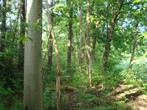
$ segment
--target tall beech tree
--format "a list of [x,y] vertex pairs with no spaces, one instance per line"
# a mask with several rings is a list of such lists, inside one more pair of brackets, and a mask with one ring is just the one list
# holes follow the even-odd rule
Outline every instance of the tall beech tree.
[[[101,110],[102,108],[107,109],[111,108],[114,110],[123,109],[127,109],[129,104],[129,109],[132,105],[129,103],[137,102],[129,97],[138,98],[138,93],[142,96],[144,92],[139,93],[146,90],[147,68],[147,51],[146,47],[147,43],[147,4],[146,0],[43,0],[0,0],[0,80],[0,110],[47,110],[79,110],[86,109],[90,110],[94,109]],[[125,89],[125,94],[121,97],[121,105],[119,104],[120,100],[106,100],[121,95],[121,90]],[[117,107],[113,105],[117,103]],[[114,90],[118,90],[119,88],[120,92]],[[133,91],[129,93],[132,88]],[[126,96],[128,100],[126,103]],[[119,92],[117,95],[114,93]]]
[[28,29],[27,33],[28,39],[26,43],[25,44],[24,64],[24,104],[25,110],[42,110],[42,82],[41,65],[41,45],[42,27],[42,0],[28,0],[27,3],[27,12],[26,16],[27,16],[26,20],[28,25]]

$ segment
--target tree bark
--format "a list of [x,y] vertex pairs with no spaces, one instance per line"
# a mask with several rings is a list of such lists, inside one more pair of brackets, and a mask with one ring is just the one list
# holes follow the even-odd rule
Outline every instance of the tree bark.
[[53,32],[51,32],[51,35],[53,40],[53,44],[55,49],[56,55],[56,104],[57,110],[61,110],[61,82],[60,84],[61,80],[60,82],[61,78],[61,74],[60,63],[60,56],[59,58],[60,54],[59,56],[59,51],[57,43]]
[[[137,40],[138,40],[137,36],[138,32],[136,32],[135,31],[134,36],[133,42],[131,55],[129,63],[128,70],[132,69],[133,64],[132,63],[134,59],[135,53],[137,46]],[[137,30],[138,26],[139,23],[136,23],[135,26],[135,30]]]
[[[1,21],[2,19],[2,4],[0,4],[0,22],[3,22]],[[1,49],[2,47],[2,35],[0,33],[0,52],[3,50]],[[2,31],[2,25],[0,25],[0,31]]]
[[5,37],[6,33],[6,7],[7,9],[6,4],[6,0],[3,0],[1,7],[1,21],[2,19],[1,24],[1,39],[0,37],[1,42],[0,45],[1,43],[0,47],[0,51],[4,51],[6,43],[5,45],[5,39],[6,35]]
[[[57,110],[61,110],[61,86],[60,88],[61,84],[60,81],[61,83],[60,79],[61,80],[60,76],[61,77],[60,62],[60,58],[58,46],[53,32],[53,25],[51,25],[51,29],[49,30],[51,39],[52,39],[52,44],[55,49],[56,57],[56,108]],[[48,14],[49,10],[47,10],[47,14],[49,26],[51,22],[52,23],[54,23],[50,21],[53,20],[53,16],[52,18],[49,13]],[[47,7],[47,9],[49,9],[48,5],[48,1],[46,1]],[[53,5],[54,4],[54,0],[52,0]]]
[[25,44],[24,65],[24,106],[25,110],[42,110],[42,82],[41,65],[41,45],[42,27],[42,0],[28,0],[27,3],[27,19],[26,19],[28,26],[27,36],[29,37]]
[[96,39],[97,41],[96,36],[95,34],[93,37],[92,50],[92,57],[94,57],[96,45]]
[[73,13],[72,0],[67,0],[67,3],[69,10],[68,14],[69,12],[68,22],[68,43],[67,47],[68,45],[67,54],[67,69],[69,73],[71,72],[71,68],[72,56],[72,46],[73,32],[73,28],[72,30],[73,26]]
[[86,43],[88,44],[86,44],[88,48],[87,51],[88,67],[88,71],[89,83],[90,88],[92,85],[92,55],[90,54],[92,54],[91,50],[90,39],[90,0],[87,0],[87,9],[86,22],[87,23],[86,26]]
[[135,51],[137,47],[137,37],[135,37],[133,43],[131,55],[129,65],[129,69],[132,69],[133,64],[132,66],[132,62],[134,59]]
[[[51,35],[51,32],[49,36],[49,39],[48,39],[48,65],[50,70],[51,70],[51,67],[52,67],[53,40]],[[49,19],[49,22],[51,22],[49,24],[50,25],[50,28],[52,32],[52,28],[53,28],[53,13],[52,10],[48,10],[49,12],[48,13],[49,14],[49,18],[48,19]],[[49,5],[47,8],[52,8],[55,5],[55,1],[54,0],[50,0]],[[48,2],[47,2],[48,3]],[[48,5],[48,4],[47,4]]]
[[120,3],[119,7],[117,11],[113,10],[111,22],[110,20],[110,23],[108,23],[107,32],[107,40],[106,40],[104,48],[105,48],[103,55],[103,69],[105,72],[108,68],[108,65],[109,57],[111,49],[111,45],[113,33],[115,26],[118,20],[118,17],[122,8],[124,0],[122,0]]
[[83,62],[84,55],[83,52],[84,54],[83,48],[84,44],[83,46],[83,23],[82,10],[82,0],[79,0],[79,4],[78,2],[79,6],[79,22],[80,30],[80,34],[79,47],[80,45],[79,50],[79,56],[78,54],[79,58],[79,64],[82,64]]
[[[20,17],[20,37],[25,37],[25,29],[26,15],[25,4],[25,0],[21,0],[21,5],[20,3],[21,7],[21,8],[20,12],[21,10],[20,14],[21,12]],[[22,41],[19,42],[18,55],[18,65],[17,66],[18,70],[23,71],[24,57],[24,45]]]

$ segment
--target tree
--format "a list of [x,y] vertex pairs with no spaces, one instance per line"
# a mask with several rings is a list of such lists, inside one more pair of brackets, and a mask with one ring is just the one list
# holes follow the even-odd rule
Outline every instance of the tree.
[[[1,11],[2,13],[2,3],[0,1],[0,23],[2,18],[2,16],[1,18],[2,14]],[[0,37],[0,50],[1,52],[2,41],[1,34]],[[0,24],[0,29],[1,31],[2,27]]]
[[84,58],[83,51],[83,22],[82,9],[82,0],[79,0],[78,4],[79,8],[79,18],[80,32],[80,38],[79,43],[80,41],[79,47],[80,45],[79,54],[79,63],[80,65],[83,61],[83,56]]
[[2,0],[1,7],[1,21],[2,19],[1,24],[1,32],[0,45],[0,51],[4,51],[5,45],[6,29],[6,4],[7,0]]
[[116,24],[118,20],[118,17],[122,8],[124,1],[125,0],[121,0],[123,1],[119,2],[119,6],[117,10],[114,9],[116,8],[113,8],[112,13],[112,17],[110,21],[107,25],[108,25],[107,28],[107,37],[104,48],[105,48],[103,55],[103,70],[107,70],[108,68],[108,64],[109,56],[111,48],[111,45],[113,34],[114,29]]
[[26,19],[28,26],[27,36],[29,37],[27,42],[25,42],[25,46],[24,63],[24,104],[25,110],[42,110],[42,81],[41,68],[40,63],[41,65],[41,44],[42,28],[41,23],[42,25],[42,0],[28,0],[27,3],[27,17]]
[[[20,6],[21,4],[20,9],[21,7],[20,12],[20,37],[23,37],[24,39],[25,35],[25,29],[26,15],[25,4],[25,0],[21,0]],[[24,57],[24,45],[22,41],[19,42],[18,57],[18,65],[17,66],[20,71],[24,70],[23,69],[24,59],[23,61]]]
[[[54,35],[53,28],[54,30],[53,25],[53,17],[49,11],[48,1],[46,0],[47,10],[47,15],[49,26],[51,23],[51,27],[49,31],[50,36],[48,37],[50,37],[49,40],[51,40],[51,44],[49,46],[51,47],[47,48],[53,50],[53,46],[54,47],[56,55],[56,109],[59,110],[61,109],[61,89],[60,91],[61,87],[59,86],[61,86],[60,82],[61,78],[59,77],[61,77],[60,62],[60,56],[58,46]],[[52,56],[53,55],[49,56],[48,57],[48,61],[50,58],[51,62],[51,63],[49,63],[50,61],[48,63],[48,64],[52,64]],[[52,0],[50,4],[52,7],[55,2],[54,1],[54,0]],[[52,54],[52,51],[49,52]]]
[[[52,39],[53,41],[51,33],[53,26],[53,12],[51,8],[55,5],[55,1],[54,0],[50,0],[49,6],[46,7],[51,9],[47,11],[50,11],[48,12],[49,16],[48,18],[50,23],[49,22],[50,26],[50,31],[51,29],[48,41],[48,65],[50,70],[52,65],[52,59],[53,47],[53,43]],[[47,5],[48,5],[48,4],[47,3]]]
[[72,0],[67,0],[68,10],[69,15],[68,18],[68,42],[67,46],[68,44],[67,57],[67,68],[69,73],[71,69],[72,52],[72,46],[73,32],[73,28],[72,30],[73,26],[73,9],[72,2],[73,4]]
[[88,47],[87,52],[88,65],[88,69],[89,81],[89,85],[91,88],[92,84],[92,57],[91,53],[92,55],[91,51],[90,38],[91,38],[90,35],[90,0],[87,0],[87,9],[86,22],[86,46]]
[[58,46],[53,32],[51,32],[51,33],[53,40],[53,44],[55,49],[56,55],[56,106],[57,110],[61,110],[61,83],[60,79],[61,81],[61,76],[60,63],[60,59]]
[[[132,69],[132,61],[134,60],[135,52],[137,47],[137,43],[138,37],[137,39],[138,35],[138,32],[135,32],[133,35],[133,40],[132,44],[131,55],[129,63],[129,65],[128,69]],[[135,29],[134,30],[136,31],[138,27],[138,22],[135,27],[134,25]]]

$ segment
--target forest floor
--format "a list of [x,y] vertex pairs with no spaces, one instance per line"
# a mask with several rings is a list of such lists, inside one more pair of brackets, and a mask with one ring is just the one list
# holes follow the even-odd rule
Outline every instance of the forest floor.
[[136,110],[147,110],[147,95],[143,94],[141,90],[142,90],[142,88],[133,86],[134,85],[122,85],[124,84],[120,85],[114,90],[116,91],[113,91],[110,95],[111,98],[116,101],[123,100],[121,99],[126,98],[126,102],[125,100],[126,103],[131,109]]
[[142,90],[142,88],[137,86],[125,84],[119,84],[110,91],[106,90],[106,89],[103,84],[99,84],[94,87],[88,88],[81,88],[79,93],[79,87],[78,89],[73,87],[64,87],[64,91],[63,89],[65,95],[64,98],[64,110],[147,110],[147,94],[145,94]]

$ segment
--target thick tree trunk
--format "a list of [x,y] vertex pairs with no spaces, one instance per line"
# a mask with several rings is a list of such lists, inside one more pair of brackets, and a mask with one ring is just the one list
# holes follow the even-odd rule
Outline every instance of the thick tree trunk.
[[[25,43],[25,47],[24,64],[24,104],[25,110],[42,110],[42,82],[41,65],[41,45],[42,27],[42,0],[28,0],[27,3],[27,17],[28,29],[27,36],[29,37],[27,42]],[[38,26],[35,25],[37,24]]]
[[[21,7],[20,22],[20,37],[25,37],[25,29],[26,15],[25,4],[25,0],[21,0]],[[24,57],[24,45],[22,41],[20,43],[19,41],[18,55],[18,65],[17,66],[18,70],[23,71]]]
[[88,67],[88,71],[89,83],[90,88],[92,85],[92,55],[90,54],[92,54],[91,50],[90,39],[90,0],[87,0],[87,10],[86,23],[87,21],[86,28],[86,39],[88,48],[87,51]]
[[72,30],[73,26],[73,20],[72,16],[73,18],[73,13],[72,0],[67,0],[67,4],[69,8],[69,12],[68,23],[68,43],[67,47],[68,45],[67,54],[67,69],[70,74],[71,66],[71,64],[72,60],[71,62],[72,58],[72,46],[73,32],[73,28]]

